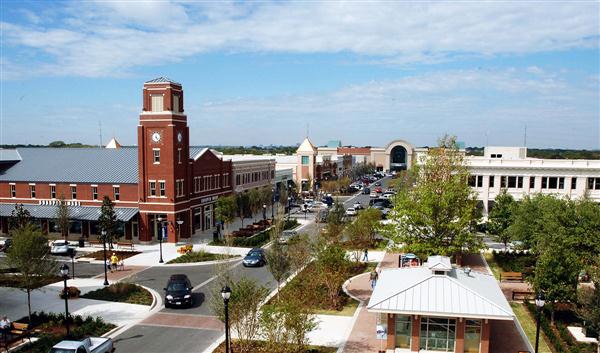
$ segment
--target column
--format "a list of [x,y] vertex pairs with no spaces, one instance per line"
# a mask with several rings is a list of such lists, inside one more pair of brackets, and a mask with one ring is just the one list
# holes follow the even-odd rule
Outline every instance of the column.
[[138,230],[138,234],[140,243],[148,243],[152,241],[153,233],[154,229],[152,224],[149,221],[149,214],[145,213],[140,213],[139,217]]
[[455,348],[455,353],[464,353],[464,345],[465,323],[465,319],[463,318],[457,318],[456,321],[456,327]]
[[387,314],[388,323],[387,328],[387,349],[394,349],[395,347],[395,315],[393,314]]
[[489,320],[485,319],[486,320],[482,320],[481,337],[480,349],[480,353],[489,353],[489,345],[490,331],[490,327]]
[[412,315],[414,316],[411,316],[412,323],[411,328],[412,326],[411,350],[411,352],[419,352],[420,336],[419,338],[420,332],[420,317],[416,315]]
[[174,213],[170,213],[168,214],[167,215],[167,234],[168,242],[171,243],[176,243],[178,240],[178,236],[176,233],[177,224],[176,221],[176,216]]

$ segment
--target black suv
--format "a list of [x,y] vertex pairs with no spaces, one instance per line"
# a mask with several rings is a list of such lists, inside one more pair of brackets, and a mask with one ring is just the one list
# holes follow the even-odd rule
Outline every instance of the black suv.
[[193,304],[192,290],[192,286],[190,281],[188,277],[184,274],[173,274],[168,281],[166,288],[164,288],[165,292],[165,307],[174,306],[178,307],[183,306],[187,306],[191,307]]

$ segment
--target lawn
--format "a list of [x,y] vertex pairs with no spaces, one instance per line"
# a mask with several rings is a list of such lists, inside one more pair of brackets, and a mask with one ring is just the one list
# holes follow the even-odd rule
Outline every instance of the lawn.
[[340,310],[318,309],[316,309],[312,312],[317,315],[325,315],[348,316],[353,316],[359,304],[359,302],[355,300],[350,298],[346,302],[342,309]]
[[498,280],[500,279],[500,273],[502,272],[494,258],[493,254],[491,253],[485,253],[484,257],[497,281]]
[[233,255],[215,254],[209,253],[202,250],[199,251],[189,252],[167,262],[168,264],[183,263],[192,263],[209,261],[220,260],[228,259],[234,257],[238,257]]
[[[515,303],[513,302],[510,304],[515,314],[527,336],[531,344],[535,345],[536,323],[533,317],[531,317],[522,303]],[[542,353],[552,353],[544,338],[543,333],[540,333],[539,352]]]
[[[333,353],[337,352],[337,347],[312,346],[307,346],[306,350],[298,351],[296,353]],[[264,343],[261,341],[253,341],[252,352],[255,353],[261,353],[266,351],[264,347]],[[212,352],[217,353],[225,353],[225,343],[223,342]],[[240,348],[234,339],[231,343],[231,352],[239,352]]]
[[[8,274],[0,274],[0,287],[22,288],[22,286],[18,279],[18,275]],[[52,276],[47,278],[38,285],[35,289],[42,287],[49,284],[58,282],[62,281],[62,277],[56,276]]]
[[145,305],[151,305],[153,301],[153,298],[151,293],[142,287],[135,284],[121,282],[93,291],[89,292],[81,296],[83,298],[108,301]]

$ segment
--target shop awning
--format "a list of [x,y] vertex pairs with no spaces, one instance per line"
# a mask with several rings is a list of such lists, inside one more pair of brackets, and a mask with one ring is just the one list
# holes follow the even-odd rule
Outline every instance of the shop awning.
[[[72,220],[76,220],[97,221],[101,213],[101,207],[85,206],[68,206],[69,212],[69,218]],[[23,204],[23,208],[27,210],[33,218],[44,219],[55,219],[57,213],[58,205],[37,205]],[[133,208],[115,207],[114,210],[118,221],[126,222],[130,220],[139,212],[138,208]],[[0,216],[6,217],[10,217],[15,208],[15,204],[0,204]]]

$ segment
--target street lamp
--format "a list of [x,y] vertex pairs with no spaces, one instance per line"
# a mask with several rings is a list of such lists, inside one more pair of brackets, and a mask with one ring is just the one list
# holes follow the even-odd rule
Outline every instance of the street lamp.
[[104,284],[105,286],[109,285],[109,283],[107,279],[107,267],[106,248],[106,238],[107,232],[104,230],[101,231],[103,242],[103,246],[104,266],[104,275],[105,279],[104,280]]
[[535,300],[535,304],[537,308],[537,313],[536,332],[535,349],[535,353],[538,353],[539,337],[540,329],[540,325],[542,308],[544,307],[545,303],[545,297],[543,293],[544,292],[539,292],[536,297]]
[[275,188],[272,188],[272,193],[271,202],[272,200],[271,207],[272,215],[271,219],[274,220],[274,211],[275,195]]
[[263,203],[263,220],[266,221],[266,208],[267,208],[266,204]]
[[229,334],[228,309],[228,304],[231,293],[231,290],[227,285],[222,288],[221,293],[222,296],[224,301],[225,321],[225,345],[226,353],[230,353]]
[[75,272],[74,259],[76,254],[76,250],[73,248],[69,248],[69,256],[71,257],[72,265],[72,279],[75,279]]
[[185,222],[184,221],[180,219],[179,218],[176,222],[178,226],[178,239],[181,238],[181,234],[180,229],[181,225]]
[[63,295],[64,293],[65,307],[65,319],[66,335],[69,336],[70,334],[69,320],[68,299],[69,293],[67,287],[67,282],[69,274],[69,268],[67,264],[63,264],[60,269],[60,274],[62,275],[64,282],[64,290]]
[[164,263],[162,255],[162,242],[163,238],[165,235],[165,230],[163,222],[163,218],[159,216],[157,219],[161,227],[161,228],[160,232],[158,236],[159,242],[160,256],[159,263]]
[[289,221],[291,210],[291,203],[292,197],[290,197],[292,196],[288,197],[288,219]]

